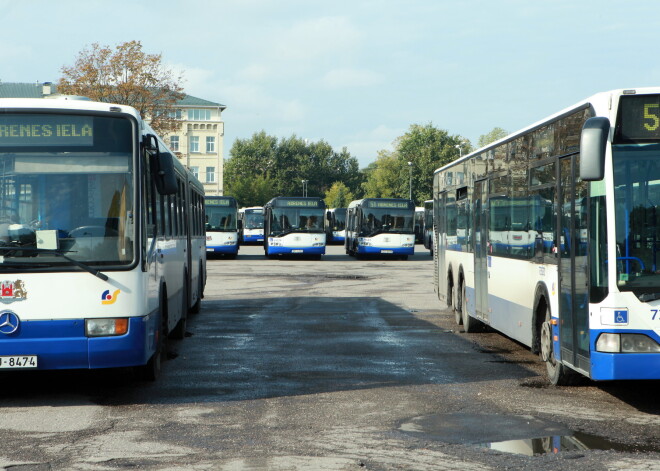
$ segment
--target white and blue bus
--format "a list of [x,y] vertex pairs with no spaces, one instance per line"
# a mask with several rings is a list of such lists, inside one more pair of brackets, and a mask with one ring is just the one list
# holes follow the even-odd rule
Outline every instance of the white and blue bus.
[[205,217],[206,245],[207,255],[222,255],[230,258],[234,258],[238,255],[239,247],[238,208],[235,198],[228,196],[205,196]]
[[660,201],[660,88],[617,90],[598,94],[434,171],[435,283],[438,296],[456,311],[456,320],[469,333],[485,324],[530,347],[546,362],[548,375],[552,384],[568,384],[582,375],[595,380],[660,379],[660,226],[657,214]]
[[137,367],[145,378],[153,380],[158,376],[167,337],[184,338],[187,314],[198,310],[205,283],[206,265],[203,186],[183,167],[133,108],[121,105],[61,98],[57,99],[0,99],[0,303],[0,371],[19,369],[49,370]]
[[240,244],[262,244],[264,241],[264,224],[263,207],[248,207],[239,209],[240,233]]
[[265,254],[268,258],[279,255],[310,255],[320,259],[326,249],[326,238],[324,226],[325,210],[325,203],[321,198],[313,197],[275,197],[264,206],[264,232],[265,236],[264,245]]
[[327,221],[326,226],[326,244],[339,244],[343,245],[345,241],[346,227],[346,218],[347,208],[332,208],[327,211],[326,216]]
[[348,255],[359,257],[366,255],[390,255],[405,259],[414,254],[415,236],[415,206],[412,200],[393,198],[367,198],[354,201],[349,204],[347,213],[346,236],[345,250]]

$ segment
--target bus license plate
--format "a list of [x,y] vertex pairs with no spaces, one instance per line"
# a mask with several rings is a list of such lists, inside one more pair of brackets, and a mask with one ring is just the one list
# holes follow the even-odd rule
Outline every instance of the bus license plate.
[[0,356],[0,369],[23,368],[37,368],[37,355],[25,355],[23,356]]
[[393,252],[393,250],[381,250],[381,253],[386,254],[392,254]]
[[292,253],[303,253],[303,250],[301,249],[294,249],[293,248]]

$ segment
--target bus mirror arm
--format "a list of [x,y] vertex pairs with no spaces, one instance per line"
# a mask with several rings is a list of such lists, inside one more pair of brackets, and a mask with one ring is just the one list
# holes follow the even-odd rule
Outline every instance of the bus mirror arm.
[[609,137],[610,125],[609,119],[605,117],[592,117],[587,120],[584,125],[581,133],[580,154],[580,178],[584,181],[601,181],[604,177],[605,155],[607,142]]

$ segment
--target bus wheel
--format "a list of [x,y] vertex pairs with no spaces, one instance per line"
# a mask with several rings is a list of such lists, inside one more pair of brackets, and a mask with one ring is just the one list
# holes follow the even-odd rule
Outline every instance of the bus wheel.
[[146,364],[138,368],[138,377],[142,380],[152,382],[156,381],[160,377],[162,370],[162,363],[165,352],[165,339],[167,330],[166,325],[167,321],[163,315],[164,311],[161,303],[159,311],[160,327],[156,334],[156,347],[153,354]]
[[187,327],[188,298],[187,280],[187,276],[185,276],[183,281],[182,296],[181,316],[171,333],[170,336],[173,339],[180,340],[184,339]]
[[540,335],[540,357],[546,364],[548,378],[551,384],[558,386],[572,384],[575,380],[577,375],[555,358],[553,347],[553,337],[552,332],[551,317],[549,309],[545,305],[545,320],[542,325]]
[[467,333],[473,333],[478,331],[480,325],[480,321],[470,316],[469,316],[467,308],[465,301],[464,303],[466,292],[465,283],[462,283],[461,288],[461,302],[460,311],[463,323],[464,331]]
[[465,285],[463,284],[462,286],[460,303],[460,309],[454,309],[455,319],[457,325],[463,325],[463,316],[467,314],[462,311],[466,311],[464,299],[465,299]]

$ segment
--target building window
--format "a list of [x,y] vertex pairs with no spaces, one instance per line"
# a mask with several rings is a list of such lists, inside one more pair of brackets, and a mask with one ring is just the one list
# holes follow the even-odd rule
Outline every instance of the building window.
[[199,167],[197,166],[193,166],[189,168],[192,174],[193,174],[195,178],[199,178]]
[[214,153],[216,152],[215,147],[215,137],[210,136],[206,136],[206,152],[209,153]]
[[172,151],[177,152],[179,151],[179,136],[170,136],[170,147]]
[[215,181],[215,167],[206,167],[206,183],[214,183]]
[[199,151],[199,136],[191,136],[189,142],[189,152],[194,153],[198,153]]
[[207,121],[211,120],[211,110],[205,109],[188,109],[188,120],[193,121]]

